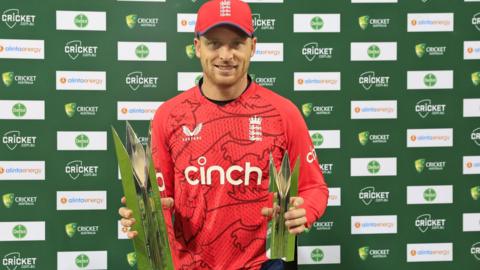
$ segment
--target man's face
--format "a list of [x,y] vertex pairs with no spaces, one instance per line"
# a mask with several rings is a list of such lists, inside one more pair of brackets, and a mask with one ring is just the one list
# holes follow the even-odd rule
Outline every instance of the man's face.
[[231,86],[238,82],[245,76],[248,71],[250,62],[250,58],[254,55],[256,43],[256,38],[250,38],[234,27],[226,26],[219,26],[210,30],[199,38],[195,38],[194,42],[196,51],[196,55],[200,60],[204,74],[211,84],[226,87]]

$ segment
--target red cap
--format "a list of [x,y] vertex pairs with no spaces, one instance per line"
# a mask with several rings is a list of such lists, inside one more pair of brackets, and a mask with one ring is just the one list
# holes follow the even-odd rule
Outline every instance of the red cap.
[[195,28],[195,32],[198,36],[202,35],[214,27],[221,25],[231,25],[237,27],[249,36],[253,36],[254,28],[253,28],[251,11],[248,4],[240,0],[212,0],[203,4],[198,11]]

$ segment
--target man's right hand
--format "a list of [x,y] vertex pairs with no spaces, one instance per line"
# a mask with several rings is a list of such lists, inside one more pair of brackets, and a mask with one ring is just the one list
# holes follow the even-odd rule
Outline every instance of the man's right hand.
[[[130,227],[134,225],[136,221],[133,217],[133,213],[132,210],[126,207],[121,207],[119,210],[119,215],[122,217],[121,222],[122,226],[129,229],[131,228]],[[164,209],[168,209],[173,207],[174,203],[174,202],[173,198],[169,197],[165,198],[161,198],[161,202]],[[127,238],[132,239],[136,237],[138,233],[137,231],[131,231],[129,230],[127,233]],[[124,206],[126,203],[126,199],[124,195],[121,200],[121,202]]]

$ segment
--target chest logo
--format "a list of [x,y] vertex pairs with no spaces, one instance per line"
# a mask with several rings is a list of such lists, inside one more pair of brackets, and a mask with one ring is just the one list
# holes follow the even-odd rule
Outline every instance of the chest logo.
[[200,123],[191,131],[188,127],[184,125],[182,126],[183,132],[186,137],[183,138],[183,141],[191,141],[200,140],[201,138],[199,135],[203,127],[203,123]]
[[252,141],[262,141],[262,117],[254,116],[250,118],[249,119],[249,140]]

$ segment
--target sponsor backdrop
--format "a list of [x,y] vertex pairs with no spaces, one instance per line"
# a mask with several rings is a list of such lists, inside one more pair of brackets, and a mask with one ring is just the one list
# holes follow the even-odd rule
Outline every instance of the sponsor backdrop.
[[[255,81],[291,99],[303,113],[330,189],[329,206],[324,217],[299,239],[298,258],[299,269],[459,269],[472,270],[480,267],[480,41],[480,1],[412,0],[250,0],[259,41],[250,72]],[[124,130],[124,120],[130,120],[146,143],[148,121],[162,102],[191,87],[198,81],[201,69],[192,46],[196,10],[203,1],[190,0],[70,1],[25,1],[3,0],[0,5],[0,138],[0,270],[37,269],[135,269],[132,247],[118,222],[117,208],[122,194],[109,126]]]

